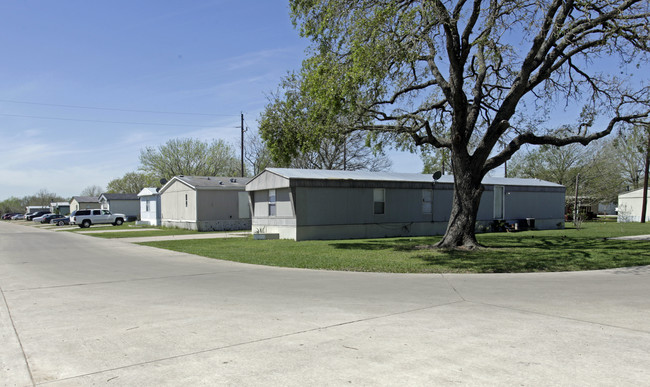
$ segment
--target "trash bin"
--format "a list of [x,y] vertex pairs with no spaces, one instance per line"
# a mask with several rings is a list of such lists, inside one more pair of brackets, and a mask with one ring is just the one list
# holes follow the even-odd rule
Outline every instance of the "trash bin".
[[526,218],[526,221],[528,229],[534,229],[535,227],[535,218]]

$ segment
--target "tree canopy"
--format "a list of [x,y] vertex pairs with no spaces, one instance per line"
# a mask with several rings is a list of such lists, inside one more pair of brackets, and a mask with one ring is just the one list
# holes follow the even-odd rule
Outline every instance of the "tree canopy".
[[106,192],[111,193],[138,193],[143,189],[147,187],[156,187],[160,186],[160,179],[149,174],[136,172],[129,172],[120,178],[113,179],[108,183]]
[[141,151],[140,156],[141,170],[158,179],[164,178],[168,180],[175,175],[216,176],[238,176],[241,172],[240,163],[232,146],[219,139],[211,142],[206,142],[196,139],[188,138],[184,139],[173,139],[157,147],[147,147]]
[[[567,0],[486,1],[446,0],[423,1],[403,0],[290,0],[291,17],[303,36],[312,40],[310,55],[303,63],[297,93],[286,94],[285,103],[273,108],[300,111],[311,124],[303,126],[267,126],[264,137],[275,139],[272,151],[279,156],[295,154],[296,149],[315,149],[324,138],[338,138],[342,133],[365,131],[376,146],[392,145],[410,150],[425,145],[449,150],[455,177],[453,202],[448,229],[439,247],[477,247],[474,229],[482,189],[481,181],[488,172],[506,161],[525,144],[562,146],[575,143],[585,144],[607,135],[623,125],[643,122],[649,113],[649,88],[642,82],[627,82],[647,76],[636,68],[647,66],[650,17],[650,3],[646,0],[592,0],[587,2]],[[566,110],[575,115],[575,124],[557,124],[557,112]]]

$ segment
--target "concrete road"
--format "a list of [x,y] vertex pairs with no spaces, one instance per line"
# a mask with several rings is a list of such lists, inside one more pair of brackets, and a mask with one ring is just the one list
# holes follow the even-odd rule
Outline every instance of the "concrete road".
[[328,385],[498,385],[637,386],[650,384],[650,267],[591,272],[500,275],[407,275],[316,271],[263,267],[221,261],[71,233],[61,233],[0,223],[0,367],[0,385],[15,386],[105,386]]

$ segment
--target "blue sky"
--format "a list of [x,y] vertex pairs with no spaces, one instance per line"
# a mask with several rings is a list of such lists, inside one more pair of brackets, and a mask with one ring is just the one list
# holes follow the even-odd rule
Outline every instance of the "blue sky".
[[[98,185],[104,188],[109,181],[137,168],[140,149],[161,144],[172,138],[191,137],[207,140],[219,138],[236,145],[239,137],[240,112],[244,113],[247,126],[256,131],[258,117],[266,103],[266,95],[275,89],[287,71],[299,68],[309,42],[301,38],[290,22],[286,0],[253,1],[249,0],[137,1],[28,1],[0,3],[0,45],[3,59],[0,64],[0,136],[3,147],[0,159],[0,200],[33,194],[44,188],[65,197],[77,195],[87,186]],[[420,172],[422,164],[416,155],[392,152],[393,170],[403,172]],[[210,115],[165,114],[161,112],[201,113]]]

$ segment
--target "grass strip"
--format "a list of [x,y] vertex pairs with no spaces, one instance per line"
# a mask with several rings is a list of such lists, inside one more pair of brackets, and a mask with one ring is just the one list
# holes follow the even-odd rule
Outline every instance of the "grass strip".
[[650,225],[634,223],[584,222],[581,229],[569,228],[562,230],[530,231],[514,233],[489,233],[477,235],[478,241],[488,248],[475,251],[443,250],[422,250],[417,247],[436,243],[441,237],[416,237],[325,241],[257,240],[242,238],[165,241],[141,243],[146,245],[219,259],[262,265],[329,270],[410,273],[508,273],[592,270],[634,266],[650,265],[650,241],[622,241],[606,239],[619,236],[650,234]]

